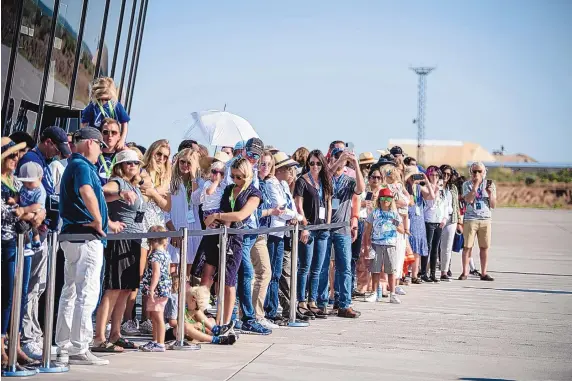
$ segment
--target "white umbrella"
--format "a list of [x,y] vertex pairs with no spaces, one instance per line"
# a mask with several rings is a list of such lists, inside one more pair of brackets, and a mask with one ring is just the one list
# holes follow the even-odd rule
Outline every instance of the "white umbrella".
[[209,110],[210,111],[193,112],[191,115],[192,119],[190,128],[185,135],[185,139],[193,139],[203,143],[207,143],[213,146],[233,146],[239,141],[245,141],[254,137],[259,137],[248,121],[237,115],[225,111]]

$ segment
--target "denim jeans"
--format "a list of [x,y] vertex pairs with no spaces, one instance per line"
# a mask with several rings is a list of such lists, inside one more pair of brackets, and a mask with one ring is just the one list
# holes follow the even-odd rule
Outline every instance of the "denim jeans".
[[267,292],[264,306],[267,317],[272,318],[276,317],[279,301],[279,283],[283,268],[284,246],[284,238],[272,235],[268,235],[267,241],[267,245],[270,258],[271,270],[271,277]]
[[359,260],[361,249],[362,243],[362,239],[364,228],[364,220],[359,218],[358,223],[358,232],[356,240],[352,244],[352,257],[351,262],[352,284],[352,291],[357,288],[357,282],[356,271],[357,263]]
[[[6,335],[11,320],[12,296],[14,288],[14,282],[16,267],[15,261],[17,248],[16,245],[16,239],[12,240],[2,240],[1,245],[1,280],[2,284],[1,291],[1,305],[2,311],[1,332],[2,336]],[[22,322],[27,302],[29,280],[32,260],[32,256],[25,256],[24,263],[22,285],[22,296],[20,318],[20,332],[22,328]]]
[[257,234],[252,235],[243,235],[242,252],[242,261],[238,271],[237,295],[242,313],[242,321],[248,321],[256,319],[252,298],[252,284],[254,276],[254,270],[251,259],[251,250],[257,239]]
[[420,271],[422,275],[426,275],[427,265],[428,259],[430,262],[430,273],[431,275],[435,274],[436,270],[437,259],[439,254],[438,251],[440,246],[440,242],[442,233],[442,229],[439,223],[433,223],[425,222],[426,229],[427,243],[428,244],[429,256],[421,257],[422,261],[421,271]]
[[306,245],[299,241],[299,263],[297,283],[297,298],[299,302],[306,302],[306,288],[309,280],[309,301],[313,302],[317,300],[319,279],[326,252],[327,244],[330,232],[326,230],[318,230],[316,231],[310,231],[310,235]]
[[329,268],[332,246],[335,254],[335,278],[334,285],[336,304],[341,308],[348,308],[351,303],[352,281],[351,264],[352,258],[351,235],[332,233],[328,242],[327,251],[323,263],[320,276],[318,294],[318,306],[322,308],[326,307],[328,302]]

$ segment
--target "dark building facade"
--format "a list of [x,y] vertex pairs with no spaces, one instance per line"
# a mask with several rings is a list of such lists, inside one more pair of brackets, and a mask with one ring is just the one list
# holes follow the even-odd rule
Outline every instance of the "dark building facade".
[[58,125],[71,132],[78,128],[81,110],[89,103],[90,85],[94,78],[101,76],[111,76],[116,84],[120,100],[128,112],[131,108],[148,4],[149,0],[1,0],[1,81],[2,109],[1,113],[2,137],[17,131],[26,131],[37,138],[41,130],[47,126]]

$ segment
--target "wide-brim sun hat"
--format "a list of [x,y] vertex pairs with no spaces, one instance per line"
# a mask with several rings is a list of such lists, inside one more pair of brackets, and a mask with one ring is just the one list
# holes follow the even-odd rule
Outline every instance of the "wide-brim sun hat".
[[370,152],[364,152],[359,155],[359,164],[361,165],[374,164],[376,161],[372,153]]
[[218,151],[211,157],[201,157],[199,160],[199,165],[202,171],[207,171],[215,161],[219,161],[223,163],[227,163],[231,159],[230,157],[226,152]]
[[129,149],[118,152],[115,157],[115,164],[120,164],[124,162],[136,162],[141,163],[141,161],[138,156],[137,152],[131,149]]
[[297,166],[299,162],[297,162],[290,157],[290,156],[283,152],[277,152],[277,153],[273,155],[273,156],[275,163],[275,169],[278,169],[284,167]]
[[9,137],[2,137],[1,140],[1,160],[4,160],[4,158],[16,152],[18,152],[26,148],[26,144],[27,143],[23,142],[17,144],[12,141]]
[[404,178],[406,182],[412,175],[418,174],[420,173],[419,169],[415,166],[407,166],[404,171]]

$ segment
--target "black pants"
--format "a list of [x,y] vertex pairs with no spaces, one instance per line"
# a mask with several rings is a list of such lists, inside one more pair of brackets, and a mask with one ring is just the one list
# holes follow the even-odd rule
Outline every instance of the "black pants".
[[438,259],[440,242],[442,233],[442,229],[439,223],[431,223],[425,222],[426,229],[427,241],[429,253],[429,256],[421,257],[421,264],[420,275],[426,275],[427,271],[427,262],[429,261],[431,275],[434,275],[436,271],[437,259]]

